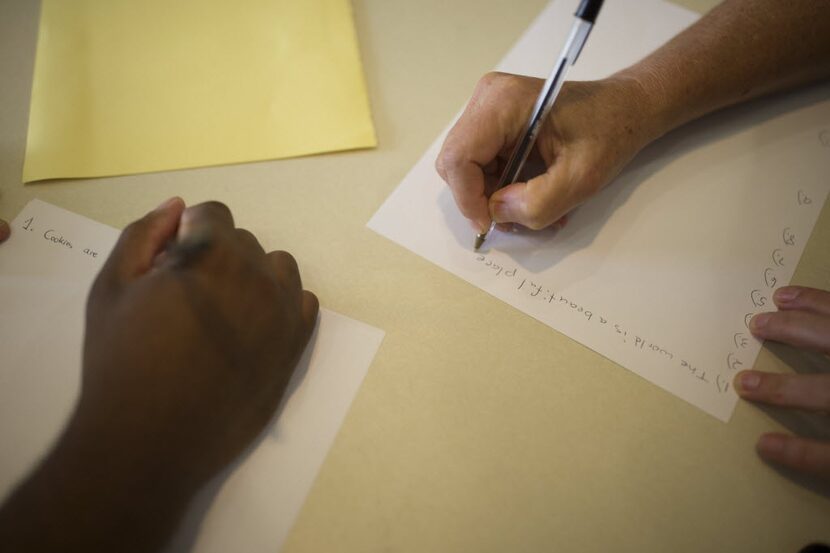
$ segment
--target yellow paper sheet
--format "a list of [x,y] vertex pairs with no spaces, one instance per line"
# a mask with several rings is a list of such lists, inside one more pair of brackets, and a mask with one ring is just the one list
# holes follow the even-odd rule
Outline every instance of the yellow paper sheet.
[[106,176],[271,159],[374,146],[376,143],[349,0],[43,0],[23,178],[25,182],[45,179]]

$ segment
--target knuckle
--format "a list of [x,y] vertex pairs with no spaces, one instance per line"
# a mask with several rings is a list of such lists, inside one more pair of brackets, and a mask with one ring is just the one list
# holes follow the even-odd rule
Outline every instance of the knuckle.
[[793,287],[798,292],[792,303],[795,308],[813,309],[822,310],[830,305],[830,292],[818,289],[806,287]]
[[441,175],[449,174],[449,170],[456,168],[462,165],[466,162],[466,157],[461,152],[455,144],[447,143],[442,149],[436,162],[436,167]]
[[187,209],[196,218],[205,217],[211,219],[215,218],[233,220],[231,211],[227,205],[221,202],[212,200],[198,204]]
[[489,71],[482,76],[478,82],[477,88],[484,89],[488,89],[493,87],[493,86],[503,82],[508,75],[502,72],[496,71]]
[[312,312],[316,313],[319,309],[319,300],[314,293],[310,291],[304,290],[303,293],[312,311]]
[[603,185],[603,173],[596,167],[592,165],[586,168],[578,185],[578,198],[580,202],[586,200],[599,192]]
[[197,205],[196,207],[209,210],[213,210],[225,214],[230,215],[231,212],[229,207],[225,204],[219,201],[214,200],[210,200]]
[[129,241],[138,235],[141,234],[147,225],[147,216],[132,222],[125,227],[121,233],[120,242],[124,243]]
[[792,313],[788,311],[778,311],[776,312],[771,312],[769,315],[765,325],[761,330],[763,335],[771,337],[781,337],[785,334],[791,331],[793,320]]
[[474,89],[472,105],[482,105],[495,106],[491,101],[502,97],[512,98],[524,96],[528,82],[527,78],[497,71],[492,71],[485,74],[479,81]]
[[545,206],[541,202],[535,201],[531,201],[526,204],[525,216],[522,224],[532,230],[541,230],[547,227],[552,222]]
[[257,240],[254,234],[248,230],[244,228],[236,228],[235,231],[238,237],[248,240]]
[[242,242],[258,248],[261,248],[259,241],[253,233],[246,229],[242,228],[238,228],[234,231],[236,235],[238,240]]
[[435,161],[434,166],[436,171],[439,175],[445,182],[447,179],[446,172],[444,168],[443,161],[443,149]]
[[299,274],[299,269],[297,261],[289,252],[281,250],[278,250],[270,253],[270,255],[273,259],[275,264],[279,269],[286,270],[293,274]]

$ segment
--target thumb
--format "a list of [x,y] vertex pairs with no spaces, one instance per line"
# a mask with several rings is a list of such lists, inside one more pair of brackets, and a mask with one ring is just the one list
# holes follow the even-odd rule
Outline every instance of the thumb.
[[108,274],[118,282],[128,281],[145,273],[153,266],[153,261],[155,257],[175,235],[182,214],[185,208],[184,202],[181,198],[175,197],[166,201],[140,219],[128,225],[122,233],[109,258],[101,274]]
[[541,230],[557,222],[570,211],[581,203],[588,194],[582,193],[585,186],[581,186],[580,180],[572,178],[567,163],[563,160],[558,160],[546,172],[525,182],[518,182],[500,189],[491,196],[489,205],[493,220],[499,223],[517,223],[534,230]]

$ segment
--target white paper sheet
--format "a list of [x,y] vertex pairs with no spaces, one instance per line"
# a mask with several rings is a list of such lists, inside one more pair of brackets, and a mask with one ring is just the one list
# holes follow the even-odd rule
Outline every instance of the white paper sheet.
[[[73,408],[80,389],[80,367],[85,298],[89,285],[117,239],[119,231],[34,199],[12,223],[13,235],[0,249],[0,441],[4,450],[0,460],[0,498],[5,497],[53,444]],[[383,331],[321,308],[317,329],[290,383],[289,391],[271,425],[240,460],[199,494],[167,551],[278,551],[290,529],[375,354],[383,338]]]
[[[824,85],[715,114],[664,137],[640,154],[616,181],[574,213],[564,231],[514,234],[495,233],[480,254],[472,250],[474,234],[455,206],[450,192],[433,168],[446,132],[441,134],[368,223],[370,228],[718,418],[727,422],[737,399],[730,382],[739,369],[752,367],[761,346],[748,332],[745,322],[755,312],[773,309],[771,291],[789,282],[830,187],[830,86]],[[571,76],[575,80],[599,79],[638,60],[695,20],[696,15],[658,0],[608,0]],[[570,25],[577,0],[558,0],[546,8],[499,65],[499,70],[545,77]]]

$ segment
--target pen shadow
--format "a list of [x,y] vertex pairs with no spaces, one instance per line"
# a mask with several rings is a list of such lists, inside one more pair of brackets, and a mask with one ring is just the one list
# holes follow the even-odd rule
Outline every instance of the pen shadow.
[[[550,228],[539,231],[519,229],[488,238],[482,253],[497,251],[507,255],[518,265],[531,272],[537,273],[555,266],[573,254],[593,244],[611,215],[628,201],[638,186],[678,159],[699,148],[717,142],[790,112],[804,108],[825,100],[830,94],[830,81],[824,81],[793,91],[787,91],[770,95],[710,114],[673,131],[644,148],[613,181],[598,194],[570,213],[568,224],[560,231]],[[473,239],[470,227],[459,214],[449,189],[444,188],[437,203],[453,238],[461,247],[471,248]],[[740,153],[726,147],[713,151],[714,162],[725,161]],[[591,275],[603,260],[598,258],[583,266],[584,276]],[[664,182],[657,194],[664,194],[684,183]],[[611,247],[620,240],[621,235],[603,237]],[[758,144],[776,139],[775,135],[757,137]],[[542,170],[526,171],[529,176],[539,174]]]
[[[830,441],[830,413],[816,413],[755,403],[756,407],[769,417],[777,422],[793,434],[809,439],[821,441]],[[764,346],[781,361],[799,374],[830,374],[830,358],[819,353],[802,350],[785,344],[767,341]],[[826,481],[773,465],[769,465],[781,475],[796,484],[812,491],[830,500],[830,481]]]
[[317,333],[319,326],[319,314],[317,324],[300,360],[296,366],[278,406],[268,424],[260,434],[238,458],[211,480],[204,487],[194,498],[179,524],[176,531],[167,545],[161,550],[165,553],[175,553],[192,550],[195,544],[207,514],[229,477],[244,463],[263,441],[269,439],[276,440],[279,436],[279,424],[280,416],[293,395],[303,381],[308,371],[312,352],[317,339]]

